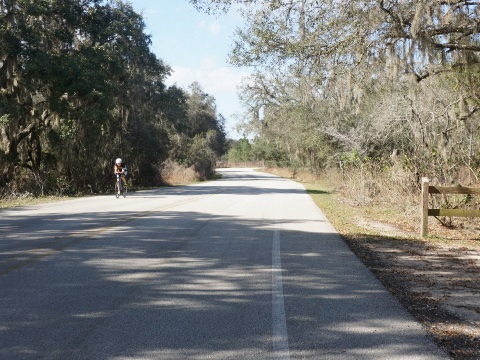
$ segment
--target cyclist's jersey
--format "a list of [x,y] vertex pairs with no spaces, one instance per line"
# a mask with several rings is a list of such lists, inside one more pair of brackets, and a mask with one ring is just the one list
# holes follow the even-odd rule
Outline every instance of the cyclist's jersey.
[[125,163],[122,162],[120,165],[115,164],[114,167],[114,172],[115,174],[119,173],[123,173],[125,174],[127,170],[127,168],[125,164]]

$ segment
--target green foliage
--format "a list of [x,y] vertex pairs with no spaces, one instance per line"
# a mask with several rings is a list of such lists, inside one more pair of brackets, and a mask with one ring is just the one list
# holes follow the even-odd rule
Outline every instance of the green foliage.
[[2,126],[2,127],[7,125],[11,120],[10,119],[10,115],[8,114],[2,114],[4,115],[0,116],[0,126]]
[[214,152],[208,145],[208,140],[201,135],[196,135],[194,138],[189,150],[188,155],[187,166],[193,166],[195,171],[198,175],[200,179],[205,180],[213,177],[215,173],[216,156]]
[[260,159],[265,161],[267,165],[272,166],[289,167],[289,159],[287,151],[284,146],[280,143],[271,143],[260,137],[254,139],[252,147],[252,151],[253,155],[256,160]]
[[[319,168],[357,163],[360,167],[371,161],[398,163],[405,160],[412,177],[431,176],[446,184],[468,172],[467,181],[478,181],[480,158],[480,129],[478,125],[480,111],[480,69],[478,37],[469,31],[480,22],[478,4],[423,1],[366,2],[329,0],[318,2],[301,1],[283,2],[274,0],[246,1],[217,0],[213,1],[190,0],[203,11],[225,9],[236,3],[245,17],[245,26],[238,30],[230,57],[232,65],[255,66],[256,72],[241,88],[242,100],[249,112],[245,114],[243,129],[246,133],[257,137],[252,147],[256,157],[282,166]],[[345,161],[351,154],[357,154],[358,158]]]
[[[166,88],[164,81],[171,71],[150,51],[151,39],[145,32],[145,24],[141,15],[137,14],[127,2],[120,1],[84,0],[14,0],[4,2],[0,16],[0,127],[2,136],[0,144],[0,186],[14,183],[18,178],[18,169],[23,169],[22,176],[29,177],[45,191],[53,193],[98,192],[109,191],[111,186],[113,158],[122,157],[129,165],[132,182],[146,186],[159,185],[162,181],[160,171],[161,165],[168,157],[193,164],[204,179],[213,175],[212,167],[215,157],[225,152],[224,118],[216,112],[215,100],[201,89],[200,84],[192,84],[190,93],[177,87]],[[31,187],[31,182],[25,181],[18,186]]]
[[255,161],[252,150],[252,146],[247,138],[242,138],[232,144],[227,154],[228,161],[232,163],[239,162]]

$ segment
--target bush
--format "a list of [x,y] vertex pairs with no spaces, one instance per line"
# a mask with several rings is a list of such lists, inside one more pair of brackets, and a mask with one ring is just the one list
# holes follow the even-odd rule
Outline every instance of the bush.
[[208,140],[200,135],[196,135],[193,140],[193,142],[190,147],[187,162],[188,165],[193,167],[200,181],[201,180],[212,179],[215,173],[216,157],[215,153],[208,145]]
[[183,185],[195,182],[197,178],[193,167],[186,167],[175,162],[171,160],[167,160],[163,165],[161,172],[161,177],[167,184],[172,185]]

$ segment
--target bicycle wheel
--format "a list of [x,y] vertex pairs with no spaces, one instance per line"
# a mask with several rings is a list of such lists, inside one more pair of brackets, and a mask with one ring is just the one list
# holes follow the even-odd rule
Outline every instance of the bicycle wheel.
[[115,195],[117,199],[118,199],[120,195],[120,191],[119,186],[120,186],[118,180],[115,184]]

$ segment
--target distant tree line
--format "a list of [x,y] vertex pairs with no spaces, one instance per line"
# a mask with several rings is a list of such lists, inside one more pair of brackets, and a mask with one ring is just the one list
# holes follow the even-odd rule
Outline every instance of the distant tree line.
[[0,0],[0,192],[30,191],[36,194],[94,192],[111,190],[113,161],[117,156],[126,160],[134,184],[145,186],[162,184],[161,171],[166,159],[194,168],[201,179],[213,176],[216,156],[225,152],[226,137],[223,118],[216,110],[215,99],[204,92],[198,83],[194,83],[188,90],[165,85],[165,80],[172,70],[150,51],[151,38],[145,32],[145,21],[127,2],[108,0]]
[[189,0],[198,8],[209,12],[226,11],[234,4],[245,16],[245,27],[238,29],[230,59],[232,64],[255,67],[256,73],[244,83],[241,93],[247,112],[243,129],[252,141],[252,155],[278,165],[310,167],[317,170],[327,167],[361,167],[373,162],[387,166],[399,166],[417,180],[422,176],[429,176],[447,184],[462,178],[478,181],[480,165],[480,21],[480,5],[478,1],[402,0],[281,0]]

